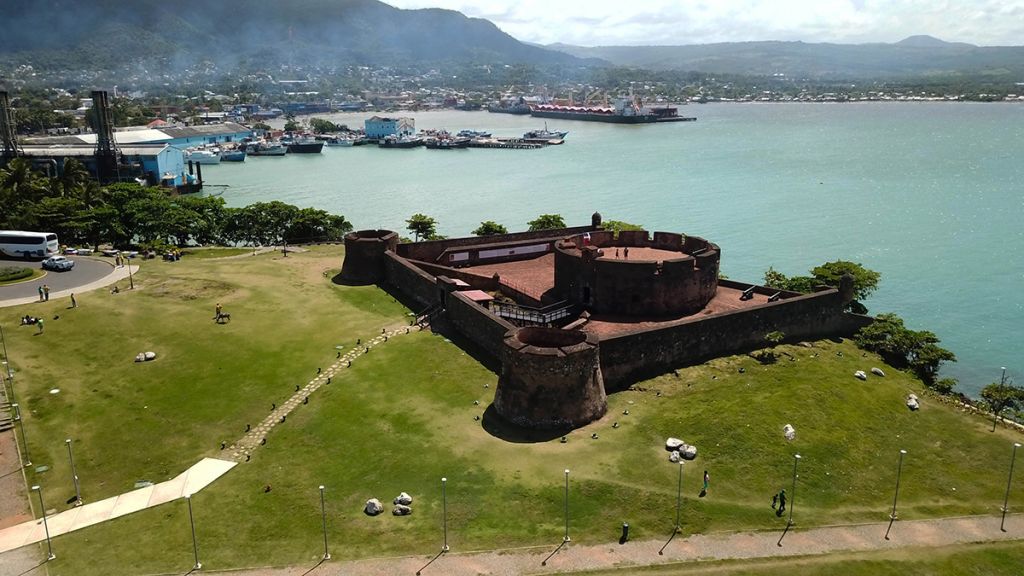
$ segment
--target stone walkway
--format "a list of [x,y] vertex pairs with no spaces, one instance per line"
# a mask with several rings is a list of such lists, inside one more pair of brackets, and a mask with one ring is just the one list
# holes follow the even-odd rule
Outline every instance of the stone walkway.
[[[235,462],[209,458],[205,458],[173,479],[75,508],[47,517],[47,525],[51,537],[57,536],[174,500],[195,493],[204,488],[235,466]],[[45,527],[41,518],[0,530],[0,553],[45,540]]]
[[595,545],[578,545],[571,542],[554,553],[561,537],[553,533],[551,546],[460,553],[456,549],[431,561],[438,554],[345,561],[331,561],[315,566],[230,571],[235,576],[390,576],[398,574],[421,575],[473,574],[493,576],[514,576],[526,574],[548,574],[662,565],[690,564],[702,561],[757,559],[817,555],[844,552],[868,552],[910,547],[931,547],[995,541],[1016,541],[1024,539],[1024,515],[1007,516],[1006,533],[999,530],[999,516],[984,516],[896,522],[888,540],[883,539],[889,522],[824,527],[802,530],[795,526],[780,540],[783,531],[700,534],[676,538],[666,546],[665,541],[613,542]]

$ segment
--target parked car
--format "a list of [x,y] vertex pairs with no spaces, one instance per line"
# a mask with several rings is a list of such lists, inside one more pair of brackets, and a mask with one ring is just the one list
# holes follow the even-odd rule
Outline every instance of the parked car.
[[59,271],[70,271],[74,266],[75,262],[66,258],[65,256],[53,256],[42,261],[42,268],[46,270]]

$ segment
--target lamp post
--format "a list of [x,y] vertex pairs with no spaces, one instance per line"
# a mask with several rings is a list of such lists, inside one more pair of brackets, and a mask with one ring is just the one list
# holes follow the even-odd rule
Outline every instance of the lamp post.
[[790,506],[788,522],[787,523],[787,527],[793,525],[793,510],[795,506],[795,489],[797,481],[797,467],[799,462],[802,458],[800,454],[794,454],[794,463],[792,483],[789,506]]
[[900,485],[903,458],[907,454],[906,450],[902,449],[899,451],[899,455],[896,485],[892,509],[890,516],[890,523],[885,535],[885,539],[888,540],[890,531],[893,523],[897,518],[897,503]]
[[199,570],[203,567],[199,560],[195,528],[190,494],[186,494],[185,498],[187,502],[190,522],[194,554],[194,562],[193,570]]
[[23,419],[20,412],[20,405],[17,403],[12,403],[11,406],[15,411],[15,420],[19,422],[22,433],[22,438],[24,445],[25,459],[24,466],[29,468],[32,464],[29,452],[27,438],[25,434],[25,429]]
[[447,481],[446,477],[442,477],[441,481],[442,485],[443,516],[443,543],[442,552],[449,552],[449,547],[447,543],[447,516],[446,493],[446,483]]
[[127,266],[129,274],[130,284],[130,289],[134,290],[133,274],[132,276],[131,263],[129,262],[128,261]]
[[324,494],[325,487],[321,484],[319,488],[321,504],[322,521],[324,544],[324,549],[323,560],[325,561],[330,559],[331,557],[328,551],[328,542],[325,507]]
[[562,542],[570,542],[571,540],[569,534],[569,476],[570,470],[565,468],[564,472],[565,478],[564,507],[565,515],[565,534]]
[[1005,518],[1008,511],[1008,499],[1011,487],[1016,453],[1017,449],[1021,447],[1021,443],[1014,443],[1013,448],[1006,492],[1004,499],[1004,504],[1001,510],[1002,512],[1002,517],[1000,527],[1001,531],[1006,532],[1004,525],[1005,523]]
[[679,462],[679,468],[677,488],[676,520],[675,523],[675,532],[681,532],[680,514],[681,512],[681,491],[683,472],[684,463],[681,459]]
[[40,485],[35,485],[30,488],[38,493],[39,500],[46,538],[48,550],[48,556],[47,560],[53,560],[57,557],[53,554],[50,536],[48,529],[48,525],[46,517],[46,510]]
[[72,440],[69,438],[65,440],[68,451],[74,485],[75,488],[76,498],[75,506],[79,506],[83,504],[80,493],[79,478],[78,479],[76,468],[73,457],[72,444]]

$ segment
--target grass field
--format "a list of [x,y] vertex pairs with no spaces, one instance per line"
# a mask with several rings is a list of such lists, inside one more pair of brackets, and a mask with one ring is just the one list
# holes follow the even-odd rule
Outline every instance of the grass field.
[[[384,343],[313,395],[244,463],[193,498],[203,565],[211,569],[315,562],[321,551],[318,484],[327,486],[328,528],[335,558],[430,553],[440,542],[440,477],[448,477],[449,542],[461,551],[560,542],[563,526],[563,469],[569,468],[573,541],[591,543],[615,541],[621,522],[629,521],[634,539],[663,538],[673,526],[678,466],[668,462],[662,443],[672,435],[698,446],[700,456],[684,470],[683,532],[773,528],[785,524],[769,508],[770,495],[791,483],[794,452],[802,455],[794,512],[801,526],[884,520],[892,501],[898,449],[907,449],[899,507],[903,519],[996,512],[1001,503],[1013,434],[933,402],[914,379],[886,367],[888,377],[857,381],[851,373],[883,364],[846,342],[816,341],[813,348],[782,346],[792,357],[766,367],[746,356],[723,358],[645,382],[609,397],[609,416],[569,435],[568,441],[516,442],[500,439],[486,410],[498,378],[462,349],[440,336],[415,332]],[[81,294],[77,311],[58,301],[0,310],[5,327],[25,313],[60,314],[38,338],[28,328],[7,330],[20,401],[32,410],[26,419],[33,462],[51,468],[28,479],[45,487],[55,509],[73,494],[64,438],[73,438],[83,496],[88,502],[130,490],[137,480],[164,481],[243,434],[246,423],[255,423],[335,358],[336,349],[408,322],[408,311],[376,287],[344,287],[329,282],[341,263],[340,247],[321,247],[282,259],[279,253],[227,260],[203,259],[144,263],[133,292]],[[126,573],[159,573],[192,565],[186,503],[178,501],[58,538],[50,574],[100,574],[117,565]],[[374,496],[387,503],[402,490],[415,496],[412,517],[363,516],[362,503]],[[912,391],[923,397],[923,410],[909,413],[902,400]],[[233,315],[230,325],[212,323],[216,302]],[[135,365],[131,358],[145,349],[159,353],[156,362]],[[712,474],[710,495],[697,499],[704,468]],[[797,439],[790,444],[781,435],[786,422],[797,428]]]

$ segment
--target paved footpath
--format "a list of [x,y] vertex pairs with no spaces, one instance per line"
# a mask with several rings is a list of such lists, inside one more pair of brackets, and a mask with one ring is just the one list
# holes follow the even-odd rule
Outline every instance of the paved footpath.
[[[898,522],[894,524],[888,541],[884,539],[888,523],[835,526],[801,530],[795,526],[779,541],[782,531],[700,534],[676,538],[666,546],[664,541],[647,541],[593,545],[577,545],[571,542],[554,554],[559,537],[553,533],[551,546],[462,553],[454,550],[439,557],[428,565],[434,555],[381,558],[353,561],[329,561],[315,567],[269,568],[230,572],[236,576],[389,576],[422,572],[423,576],[454,574],[505,576],[528,574],[546,574],[732,559],[756,559],[836,553],[878,551],[908,547],[930,547],[996,541],[1024,540],[1024,515],[1010,515],[1006,522],[1007,533],[999,530],[999,516],[981,516]],[[664,556],[658,551],[664,546]]]
[[[68,296],[73,293],[78,295],[105,287],[129,277],[129,266],[115,267],[111,266],[111,272],[105,276],[92,282],[70,289],[55,291],[50,292],[50,299],[55,300]],[[38,296],[33,295],[29,297],[5,299],[0,301],[0,307],[9,307],[18,305],[35,303],[39,301]],[[137,274],[139,270],[139,265],[130,266],[130,274]]]

